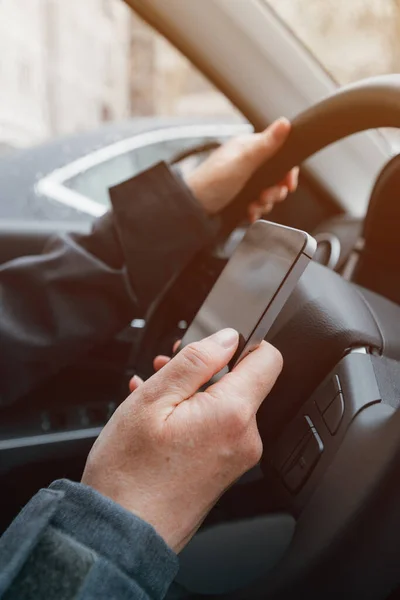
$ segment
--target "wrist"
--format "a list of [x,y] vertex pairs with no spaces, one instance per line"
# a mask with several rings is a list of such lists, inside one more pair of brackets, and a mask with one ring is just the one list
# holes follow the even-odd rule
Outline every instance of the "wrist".
[[185,512],[185,506],[183,502],[178,508],[179,502],[158,502],[152,498],[150,500],[146,497],[132,497],[132,494],[117,494],[110,497],[114,502],[146,523],[152,526],[157,533],[174,553],[177,554],[183,549],[193,536],[203,521],[208,511],[194,514],[192,511]]
[[184,177],[185,183],[191,192],[193,196],[197,201],[203,209],[208,216],[215,215],[216,212],[213,206],[211,195],[205,190],[200,177],[197,176],[197,169]]
[[108,481],[99,480],[90,470],[85,469],[81,482],[94,490],[151,526],[173,552],[177,554],[182,550],[197,530],[207,513],[208,509],[203,510],[199,509],[195,510],[191,506],[189,510],[185,498],[177,499],[174,494],[170,496],[166,490],[160,495],[153,489],[144,490],[140,493],[133,492],[136,483],[127,477],[118,483],[118,478]]

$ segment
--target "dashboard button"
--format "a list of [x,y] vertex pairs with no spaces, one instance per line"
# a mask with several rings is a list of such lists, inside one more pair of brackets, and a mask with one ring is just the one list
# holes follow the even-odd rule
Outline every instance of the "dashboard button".
[[289,425],[288,429],[275,448],[272,463],[276,470],[280,471],[283,467],[290,459],[294,454],[298,453],[299,448],[303,445],[305,438],[311,434],[311,426],[305,417],[303,416],[297,419]]
[[283,482],[290,492],[295,493],[303,486],[311,474],[321,455],[324,449],[322,441],[314,427],[310,436],[305,439],[305,443],[301,445],[300,449],[284,468],[282,474]]
[[321,413],[324,413],[334,399],[341,390],[341,386],[339,378],[336,374],[329,379],[326,383],[321,386],[317,393],[317,397],[315,399],[317,406]]
[[308,473],[304,471],[303,467],[297,462],[292,466],[288,472],[284,474],[283,479],[285,485],[289,491],[295,493],[300,489],[307,479]]
[[323,414],[323,419],[327,427],[332,435],[336,433],[339,427],[344,414],[344,400],[343,396],[340,391]]

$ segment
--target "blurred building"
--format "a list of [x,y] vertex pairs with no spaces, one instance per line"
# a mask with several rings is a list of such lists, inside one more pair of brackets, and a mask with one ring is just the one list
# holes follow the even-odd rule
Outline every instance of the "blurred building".
[[0,155],[9,148],[31,145],[54,136],[94,128],[104,121],[122,119],[132,115],[227,114],[233,110],[229,102],[206,81],[170,44],[134,15],[127,5],[121,0],[0,0]]
[[373,75],[400,71],[400,39],[398,34],[400,22],[400,0],[266,0],[270,5],[293,30],[338,82],[343,84]]
[[[27,146],[57,135],[93,128],[104,121],[146,115],[231,115],[236,113],[231,104],[177,51],[164,39],[136,16],[122,0],[0,0],[0,155],[12,147]],[[400,0],[266,0],[270,5],[304,42],[339,82],[344,83],[373,74],[400,71]]]
[[0,5],[0,143],[2,147],[26,146],[55,135],[93,127],[103,120],[126,117],[129,113],[130,106],[129,71],[130,9],[119,0],[1,0]]

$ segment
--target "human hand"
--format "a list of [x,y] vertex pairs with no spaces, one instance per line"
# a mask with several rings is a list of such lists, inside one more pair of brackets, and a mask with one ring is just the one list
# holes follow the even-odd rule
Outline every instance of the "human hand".
[[256,424],[256,414],[260,405],[273,386],[282,368],[282,357],[276,349],[265,342],[241,361],[234,369],[204,391],[197,391],[230,362],[238,345],[238,333],[231,329],[225,329],[201,341],[186,347],[153,376],[141,385],[121,404],[103,430],[89,454],[82,481],[102,493],[151,524],[175,552],[179,552],[190,539],[221,494],[239,477],[259,461],[262,451],[262,444]]
[[[290,122],[284,118],[280,118],[269,126],[264,132],[240,136],[229,141],[214,152],[197,168],[185,178],[186,183],[208,214],[216,214],[226,207],[243,188],[247,182],[260,166],[274,156],[287,139],[291,126]],[[295,166],[280,183],[263,191],[259,198],[254,200],[248,207],[248,217],[252,223],[265,214],[271,211],[274,205],[287,197],[288,193],[296,190],[298,182],[299,169]]]

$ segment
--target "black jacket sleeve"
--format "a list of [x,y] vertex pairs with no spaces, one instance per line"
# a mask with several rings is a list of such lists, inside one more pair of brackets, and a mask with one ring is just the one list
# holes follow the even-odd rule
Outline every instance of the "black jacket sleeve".
[[111,600],[162,600],[178,570],[178,558],[151,526],[113,502],[85,485],[61,480],[53,483],[50,488],[41,490],[21,512],[0,540],[0,598],[7,600]]
[[0,266],[0,404],[7,404],[20,397],[61,368],[72,363],[96,344],[104,342],[128,324],[133,318],[143,316],[157,297],[199,250],[213,238],[215,228],[183,182],[164,165],[160,164],[110,190],[113,211],[95,223],[91,234],[84,236],[60,236],[51,240],[40,256],[18,258]]

